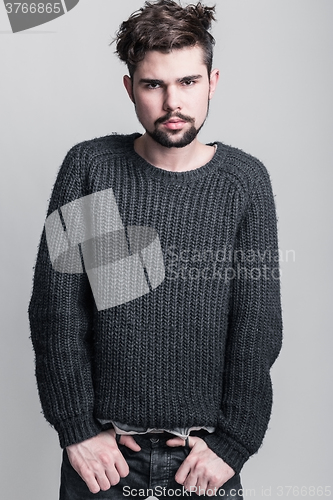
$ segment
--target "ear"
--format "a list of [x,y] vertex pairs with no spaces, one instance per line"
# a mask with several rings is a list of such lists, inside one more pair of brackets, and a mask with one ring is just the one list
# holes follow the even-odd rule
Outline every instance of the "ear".
[[219,79],[220,73],[218,69],[214,69],[211,73],[210,78],[209,96],[209,100],[211,100],[215,92]]
[[123,83],[130,98],[133,103],[134,103],[133,87],[132,83],[132,79],[127,75],[126,74],[123,78]]

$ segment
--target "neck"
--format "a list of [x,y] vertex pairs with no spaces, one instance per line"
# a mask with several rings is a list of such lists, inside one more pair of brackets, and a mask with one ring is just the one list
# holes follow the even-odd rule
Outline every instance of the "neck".
[[215,149],[211,146],[207,146],[201,143],[196,139],[190,144],[182,148],[167,148],[159,144],[147,134],[145,134],[135,140],[134,145],[135,151],[149,163],[161,169],[177,172],[192,170],[198,168],[211,160],[214,155]]

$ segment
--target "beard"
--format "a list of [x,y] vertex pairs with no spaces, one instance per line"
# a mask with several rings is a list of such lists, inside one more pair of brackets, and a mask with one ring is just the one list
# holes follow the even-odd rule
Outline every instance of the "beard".
[[[199,128],[195,128],[195,120],[188,116],[183,115],[179,113],[174,114],[170,112],[166,115],[156,120],[154,124],[155,128],[152,132],[146,129],[146,133],[157,143],[167,148],[182,148],[192,143],[199,133],[203,126],[207,118],[209,110],[209,102],[208,100],[207,113],[205,119]],[[160,128],[159,125],[171,119],[172,118],[178,118],[192,125],[184,132],[181,130],[165,130]]]
[[146,130],[147,134],[156,142],[161,145],[167,148],[171,148],[173,147],[178,148],[182,148],[192,143],[197,136],[203,124],[198,130],[193,125],[178,138],[174,137],[182,133],[178,130],[164,131],[159,128],[155,128],[153,132]]

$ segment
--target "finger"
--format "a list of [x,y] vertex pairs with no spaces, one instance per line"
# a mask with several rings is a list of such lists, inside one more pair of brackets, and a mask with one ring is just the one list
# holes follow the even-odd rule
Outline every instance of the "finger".
[[216,496],[217,492],[222,485],[223,487],[223,483],[221,486],[217,486],[210,482],[209,481],[206,488],[207,494],[207,496]]
[[198,493],[199,495],[199,480],[198,476],[195,472],[191,470],[189,474],[187,476],[183,484],[183,485],[187,491],[195,491],[197,495]]
[[86,467],[82,467],[79,471],[78,469],[77,472],[86,484],[90,492],[94,494],[98,493],[100,490],[100,486],[97,479],[95,475],[91,470]]
[[69,446],[67,449],[67,454],[71,465],[84,482],[85,482],[91,493],[97,493],[100,491],[100,487],[96,477],[95,471],[91,467],[86,461],[78,459],[72,454],[72,450]]
[[190,462],[187,457],[183,462],[177,471],[175,477],[176,482],[180,484],[184,484],[187,477],[191,470],[191,466]]
[[114,466],[118,473],[120,477],[126,477],[129,473],[129,467],[124,457],[120,451],[119,450],[119,455],[118,453],[114,463]]
[[[105,491],[109,490],[111,486],[112,483],[109,478],[105,470],[102,472],[96,473],[96,480],[99,486],[100,490]],[[118,480],[115,484],[117,484]]]
[[112,485],[118,484],[120,477],[126,477],[129,472],[129,468],[127,463],[124,457],[117,446],[111,453],[106,453],[100,454],[99,459],[103,472],[104,470]]
[[[197,493],[199,496],[206,495],[206,494],[208,487],[208,482],[204,480],[200,479],[202,480],[198,480],[196,485],[197,489]],[[211,494],[211,491],[210,492]]]
[[116,433],[114,429],[113,428],[109,429],[108,429],[104,432],[109,434],[113,437],[116,438]]
[[100,492],[101,489],[95,477],[94,482],[93,480],[87,481],[85,481],[88,488],[91,493],[96,494],[99,492]]
[[[115,466],[113,467],[111,467],[106,470],[105,473],[111,486],[113,486],[119,483],[120,479],[120,476]],[[105,490],[104,490],[102,491],[107,491]],[[101,488],[102,490],[102,487]]]
[[113,456],[108,453],[100,453],[98,462],[94,462],[90,464],[90,467],[95,476],[101,490],[106,491],[113,485],[118,483],[120,479],[119,475],[116,468],[115,468]]
[[185,446],[186,442],[184,439],[179,437],[174,437],[176,438],[172,438],[166,441],[166,444],[171,447],[174,447]]
[[122,435],[120,438],[119,443],[125,446],[134,451],[139,451],[142,449],[132,436],[128,435]]

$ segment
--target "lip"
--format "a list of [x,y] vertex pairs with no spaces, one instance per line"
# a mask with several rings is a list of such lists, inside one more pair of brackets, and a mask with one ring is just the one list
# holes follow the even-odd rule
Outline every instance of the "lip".
[[171,119],[166,122],[163,123],[163,125],[167,128],[174,130],[181,129],[186,123],[186,122],[180,119]]

